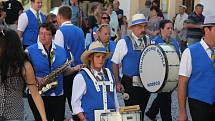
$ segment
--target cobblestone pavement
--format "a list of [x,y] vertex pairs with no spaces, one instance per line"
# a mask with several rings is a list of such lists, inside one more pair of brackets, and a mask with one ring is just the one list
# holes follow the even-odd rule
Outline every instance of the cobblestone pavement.
[[[173,121],[177,121],[178,113],[178,104],[176,91],[175,90],[172,94],[172,113]],[[24,98],[25,106],[25,121],[34,121],[34,119],[32,113],[30,109],[26,98]],[[70,106],[66,105],[66,110],[65,115],[67,120],[70,116],[71,118],[71,110],[70,112],[69,107]],[[156,94],[152,94],[152,96],[150,97],[148,105],[146,110],[148,110],[148,109],[150,106],[152,102],[156,96]],[[118,96],[119,98],[120,105],[123,105],[124,104],[122,98],[122,96],[120,95]],[[160,117],[160,115],[158,115],[157,118],[158,121],[162,121]],[[145,117],[144,121],[150,121],[150,119],[148,119],[145,115]],[[188,115],[189,121],[191,121],[190,115],[189,117]]]

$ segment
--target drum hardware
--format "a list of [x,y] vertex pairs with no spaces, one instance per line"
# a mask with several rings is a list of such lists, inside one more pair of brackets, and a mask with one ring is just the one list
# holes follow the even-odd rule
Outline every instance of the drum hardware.
[[124,93],[123,91],[122,96],[123,94],[123,99],[125,100],[129,100],[129,98],[130,98],[128,93]]
[[[110,110],[105,112],[104,110],[99,110],[95,111],[95,121],[141,121],[141,113],[139,105],[132,105],[134,106],[130,106],[120,107],[119,111]],[[100,114],[97,113],[100,112]]]
[[126,112],[120,113],[121,112],[116,112],[102,113],[100,116],[100,121],[141,121],[141,111],[134,111],[130,112]]

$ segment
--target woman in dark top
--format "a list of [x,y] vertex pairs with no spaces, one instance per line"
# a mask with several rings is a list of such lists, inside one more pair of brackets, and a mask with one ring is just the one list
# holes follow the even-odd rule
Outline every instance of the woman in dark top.
[[39,111],[43,121],[46,121],[46,116],[43,102],[39,94],[38,89],[35,78],[34,72],[32,66],[24,52],[22,48],[21,42],[19,39],[18,35],[15,31],[5,28],[0,28],[0,120],[14,120],[19,121],[24,120],[24,103],[22,97],[22,90],[23,88],[25,83],[27,83],[27,85],[32,95],[34,101]]

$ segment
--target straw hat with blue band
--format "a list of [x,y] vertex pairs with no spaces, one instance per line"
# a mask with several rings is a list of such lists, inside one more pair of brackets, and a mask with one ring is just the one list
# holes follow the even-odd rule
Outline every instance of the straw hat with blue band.
[[144,14],[136,14],[132,16],[132,20],[128,27],[129,30],[132,26],[145,23],[147,22],[146,18],[145,18]]
[[90,60],[89,56],[94,53],[102,53],[106,54],[106,57],[107,59],[110,55],[110,53],[106,51],[106,49],[102,43],[98,41],[93,41],[95,42],[92,42],[87,50],[85,50],[81,56],[81,60],[84,64],[88,65],[89,63],[89,58]]
[[204,22],[201,26],[204,27],[211,26],[215,26],[215,16],[206,16]]

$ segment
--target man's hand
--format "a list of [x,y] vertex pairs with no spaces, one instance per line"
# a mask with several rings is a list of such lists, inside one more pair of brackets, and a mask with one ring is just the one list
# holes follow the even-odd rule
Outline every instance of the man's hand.
[[121,83],[117,83],[116,86],[117,93],[118,92],[122,92],[120,93],[124,92],[124,88],[122,84]]
[[76,66],[72,68],[76,71],[80,71],[82,67],[83,68],[87,66],[84,64],[78,64],[80,65],[76,65]]
[[46,80],[44,78],[40,77],[36,77],[36,81],[39,87],[41,87],[45,85],[46,84]]

